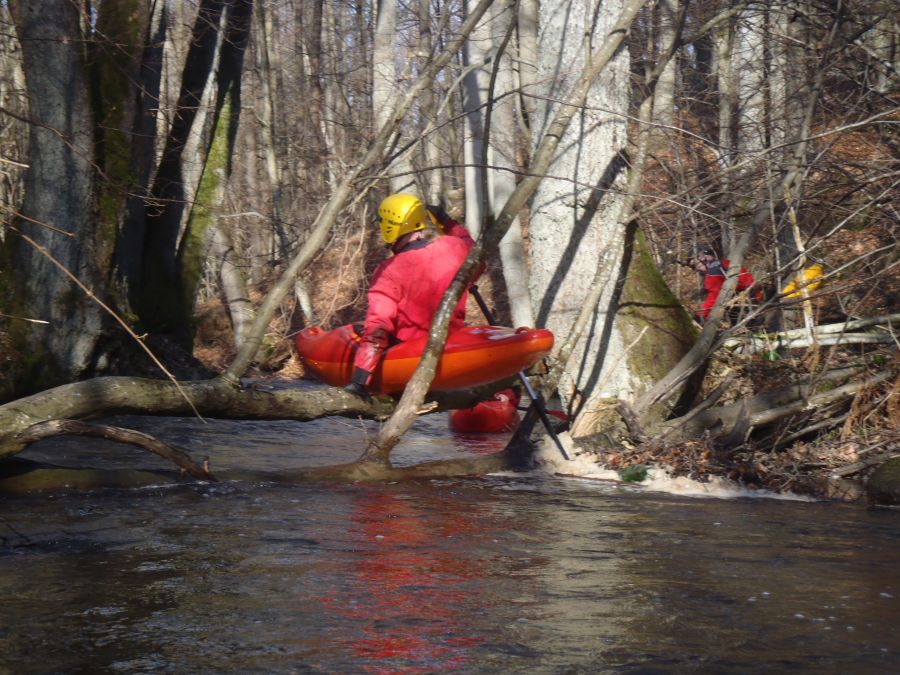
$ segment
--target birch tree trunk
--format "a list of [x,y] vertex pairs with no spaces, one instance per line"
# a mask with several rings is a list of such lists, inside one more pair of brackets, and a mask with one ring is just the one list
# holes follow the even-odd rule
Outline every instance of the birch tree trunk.
[[[383,127],[389,119],[395,103],[401,97],[400,90],[403,79],[410,74],[400,72],[397,66],[400,47],[397,28],[397,0],[378,0],[373,56],[373,76],[372,99],[376,128]],[[390,166],[390,192],[416,192],[416,186],[411,164],[405,153]],[[398,139],[403,133],[398,129]]]
[[[485,132],[484,123],[485,107],[488,103],[488,92],[490,75],[485,66],[491,52],[491,29],[490,22],[483,21],[475,29],[463,48],[463,67],[469,70],[463,79],[462,86],[463,111],[465,116],[464,135],[465,225],[473,237],[478,235],[483,226],[487,201],[484,159],[484,148]],[[467,0],[467,9],[469,13],[477,0]]]
[[[713,39],[714,65],[718,87],[718,142],[719,164],[722,171],[720,177],[723,212],[729,215],[735,204],[728,199],[732,194],[732,179],[730,170],[736,161],[735,119],[737,114],[737,88],[734,46],[734,22],[730,20],[717,29]],[[724,250],[729,249],[734,236],[731,217],[725,217],[722,227],[721,244]]]
[[[492,122],[490,134],[488,186],[492,217],[496,219],[516,186],[515,172],[518,168],[517,149],[521,144],[522,127],[516,122],[516,90],[514,66],[514,55],[510,53],[510,47],[500,50],[515,21],[515,3],[498,3],[492,7],[492,28],[495,53],[499,53],[491,113]],[[535,326],[528,286],[529,272],[520,220],[516,218],[499,244],[499,254],[510,307],[513,326]]]
[[[677,59],[673,58],[669,61],[660,77],[655,90],[653,109],[653,122],[658,125],[672,126],[674,119],[676,80],[678,71]],[[672,42],[674,35],[674,23],[679,13],[679,0],[661,0],[656,7],[658,28],[656,43],[656,53]],[[664,129],[660,129],[656,135],[660,137],[666,133]]]
[[[577,113],[561,141],[547,173],[552,177],[542,180],[532,199],[530,230],[532,253],[531,294],[537,310],[536,322],[552,330],[560,343],[564,341],[580,313],[598,268],[603,269],[603,295],[586,331],[576,345],[559,383],[560,395],[568,406],[580,393],[626,396],[636,387],[628,367],[614,367],[625,346],[618,330],[610,331],[608,345],[595,340],[616,312],[610,303],[623,252],[624,228],[619,219],[624,183],[623,164],[619,155],[626,143],[626,122],[630,89],[628,49],[622,48],[591,87],[585,107]],[[552,102],[559,100],[584,67],[589,41],[602,40],[608,33],[625,2],[604,3],[599,13],[580,0],[559,0],[541,4],[538,44],[540,94],[532,130],[536,138],[543,135],[557,108]]]

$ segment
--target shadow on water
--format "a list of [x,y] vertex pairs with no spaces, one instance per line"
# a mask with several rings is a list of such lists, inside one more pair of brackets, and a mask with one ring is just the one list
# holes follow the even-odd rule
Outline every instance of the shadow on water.
[[[232,483],[3,499],[0,508],[0,672],[396,672],[558,672],[568,670],[598,672],[889,672],[900,662],[900,524],[897,515],[838,504],[736,499],[694,499],[651,492],[631,485],[570,479],[538,473],[379,485],[284,485]],[[210,454],[214,466],[277,469],[355,459],[372,425],[344,420],[313,422],[202,422],[180,419],[152,419],[144,427],[197,457]],[[397,452],[400,463],[487,452],[503,438],[468,438],[449,435],[443,415],[420,421]],[[155,466],[155,457],[86,440],[68,440],[30,450],[33,458],[110,467]]]

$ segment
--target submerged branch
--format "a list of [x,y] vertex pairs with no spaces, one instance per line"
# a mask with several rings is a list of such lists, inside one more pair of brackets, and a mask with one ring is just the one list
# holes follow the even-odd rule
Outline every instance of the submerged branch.
[[91,424],[74,420],[53,420],[33,425],[17,436],[25,446],[47,438],[63,435],[73,435],[97,437],[143,448],[173,463],[195,479],[215,482],[216,478],[205,468],[195,463],[188,454],[154,437],[139,431],[108,425]]
[[[518,469],[521,465],[520,455],[510,450],[488,456],[428,462],[407,467],[396,467],[378,462],[355,462],[347,464],[276,471],[259,471],[227,469],[216,472],[219,480],[248,481],[282,484],[298,484],[312,482],[377,482],[474,476],[500,471]],[[183,475],[170,471],[113,470],[70,468],[41,464],[17,458],[0,464],[0,494],[24,494],[72,489],[83,490],[106,488],[122,488],[183,483]]]

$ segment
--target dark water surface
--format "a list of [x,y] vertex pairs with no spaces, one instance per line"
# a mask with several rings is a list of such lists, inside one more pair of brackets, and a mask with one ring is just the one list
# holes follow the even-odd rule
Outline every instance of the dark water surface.
[[[89,672],[243,673],[320,672],[750,673],[755,672],[900,673],[900,513],[832,503],[680,497],[621,484],[536,474],[381,485],[283,485],[235,483],[0,499],[0,673]],[[285,468],[353,459],[373,426],[342,419],[302,423],[119,418],[112,422],[140,427],[190,451],[195,458],[209,454],[214,467]],[[450,436],[443,415],[420,421],[396,454],[403,463],[494,450],[504,438],[475,441]],[[69,439],[36,445],[30,457],[110,467],[162,465],[149,455],[95,441]]]

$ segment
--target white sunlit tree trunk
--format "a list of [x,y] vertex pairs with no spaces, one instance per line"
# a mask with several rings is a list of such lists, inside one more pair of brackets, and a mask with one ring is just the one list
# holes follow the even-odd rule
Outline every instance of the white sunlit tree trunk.
[[[397,0],[378,0],[373,51],[373,94],[372,99],[376,128],[380,128],[386,124],[390,118],[395,104],[401,95],[402,80],[411,73],[401,73],[397,66],[401,46],[398,38],[397,15]],[[390,166],[390,188],[392,192],[416,192],[416,187],[408,154],[404,153]],[[403,61],[407,62],[411,55],[407,53]]]
[[[589,324],[575,347],[559,383],[560,396],[571,406],[581,392],[589,396],[626,396],[639,386],[627,364],[621,358],[626,346],[617,328],[609,329],[614,288],[623,253],[624,226],[619,222],[625,176],[618,156],[626,143],[626,117],[630,92],[628,51],[623,47],[595,82],[584,109],[576,116],[559,145],[556,156],[532,199],[530,230],[532,260],[531,293],[537,310],[536,322],[551,329],[560,343],[566,338],[592,288],[598,267],[603,271],[603,293]],[[540,138],[555,110],[553,102],[561,99],[584,66],[585,54],[606,37],[625,1],[605,2],[599,12],[581,0],[559,0],[541,3],[538,43],[538,99],[532,131],[534,138]]]
[[[514,170],[518,167],[516,155],[521,128],[516,122],[515,95],[516,90],[513,43],[507,40],[514,28],[516,3],[495,3],[493,10],[492,30],[494,48],[499,50],[507,42],[499,57],[496,84],[494,90],[488,163],[491,168],[488,174],[488,188],[492,216],[496,218],[516,186]],[[513,326],[535,326],[528,286],[528,266],[520,221],[516,218],[499,244],[499,255],[508,296]]]
[[[468,230],[475,236],[480,232],[484,218],[486,197],[484,190],[483,144],[485,135],[484,122],[485,106],[487,102],[490,77],[488,59],[492,49],[491,40],[491,23],[484,19],[475,29],[463,49],[463,65],[468,71],[462,80],[462,104],[465,117],[464,132],[464,145],[465,223]],[[474,0],[467,0],[467,7],[475,6]]]
[[[516,186],[515,174],[518,139],[514,92],[516,88],[511,39],[516,20],[515,3],[495,2],[492,8],[490,22],[479,27],[464,51],[467,66],[475,68],[465,76],[463,83],[463,100],[466,113],[466,133],[464,146],[466,201],[466,226],[472,233],[480,232],[486,215],[496,218]],[[520,224],[516,218],[499,246],[499,255],[513,324],[517,326],[534,326],[534,320],[528,288],[528,268]]]
[[[655,91],[653,111],[653,122],[666,127],[672,126],[674,119],[676,82],[677,78],[677,58],[673,58],[667,65],[659,79]],[[656,51],[662,50],[666,44],[671,43],[675,29],[674,25],[679,11],[679,0],[661,0],[656,7],[658,15],[656,41]],[[660,137],[665,136],[665,129],[660,129]]]

